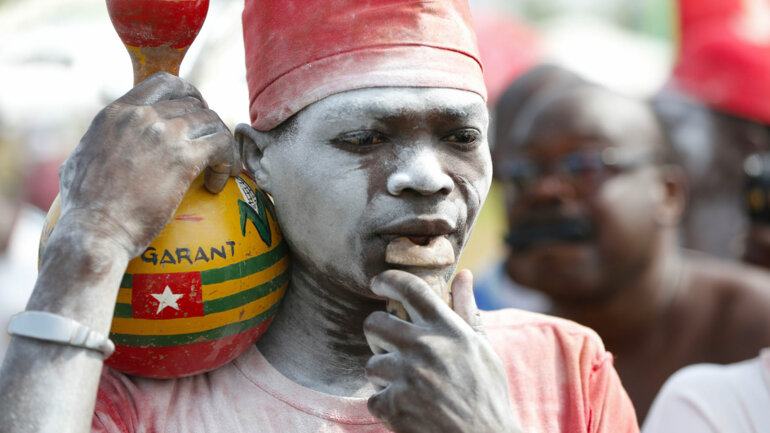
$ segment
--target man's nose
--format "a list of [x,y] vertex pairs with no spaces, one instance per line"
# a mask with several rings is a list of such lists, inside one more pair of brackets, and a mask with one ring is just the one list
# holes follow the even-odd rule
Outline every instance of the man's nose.
[[393,195],[399,195],[408,192],[415,192],[422,195],[430,195],[438,193],[449,194],[454,189],[454,183],[452,179],[445,171],[435,152],[430,148],[423,148],[407,155],[401,159],[397,168],[389,177],[387,181],[388,192]]

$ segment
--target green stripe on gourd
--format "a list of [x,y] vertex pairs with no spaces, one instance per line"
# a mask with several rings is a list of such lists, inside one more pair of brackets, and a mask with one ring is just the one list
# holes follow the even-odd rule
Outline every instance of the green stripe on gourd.
[[121,334],[110,333],[110,339],[117,345],[147,347],[162,347],[177,346],[211,341],[234,335],[249,329],[272,317],[278,307],[278,302],[267,310],[260,314],[252,318],[239,322],[233,323],[209,330],[185,334],[167,335],[143,335]]
[[219,283],[244,277],[261,271],[267,269],[279,261],[288,254],[288,249],[285,242],[282,242],[273,249],[261,255],[247,259],[243,261],[215,269],[200,271],[202,284],[206,285]]
[[120,284],[120,288],[123,288],[128,289],[132,288],[133,279],[133,275],[131,274],[124,274]]
[[281,288],[289,279],[290,273],[290,269],[286,269],[285,271],[271,280],[259,285],[243,291],[224,297],[203,302],[203,307],[205,315],[231,310],[242,306],[257,300]]
[[113,318],[132,318],[133,316],[132,308],[132,304],[116,303]]

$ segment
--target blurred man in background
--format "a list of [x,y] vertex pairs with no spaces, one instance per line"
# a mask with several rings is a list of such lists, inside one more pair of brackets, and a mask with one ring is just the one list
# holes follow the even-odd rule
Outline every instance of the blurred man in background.
[[[496,176],[506,183],[510,252],[505,269],[512,280],[546,294],[551,312],[596,329],[616,357],[616,366],[642,420],[664,380],[682,366],[698,362],[732,362],[755,356],[770,340],[770,276],[760,270],[684,252],[679,246],[678,227],[685,206],[686,182],[654,114],[648,105],[578,79],[561,79],[551,86],[543,86],[517,110],[498,105],[495,156]],[[517,113],[514,118],[506,117],[505,113]]]
[[[542,64],[532,68],[518,78],[505,90],[496,106],[497,110],[494,114],[491,128],[493,165],[495,165],[493,172],[496,180],[505,184],[499,175],[504,170],[498,165],[503,158],[499,154],[505,152],[504,146],[493,147],[495,142],[504,142],[510,130],[510,120],[517,118],[528,101],[545,89],[559,88],[563,86],[568,86],[585,81],[573,73],[559,66],[548,64]],[[550,308],[550,301],[543,293],[523,286],[511,279],[506,269],[507,258],[504,257],[500,262],[493,265],[491,269],[481,274],[474,286],[474,292],[477,304],[483,310],[493,310],[503,308],[518,308],[538,312],[547,312]]]

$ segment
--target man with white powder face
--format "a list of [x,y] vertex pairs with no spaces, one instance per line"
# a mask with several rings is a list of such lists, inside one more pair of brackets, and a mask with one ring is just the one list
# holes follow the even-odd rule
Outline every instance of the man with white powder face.
[[[251,125],[239,125],[233,138],[188,82],[157,74],[102,111],[62,171],[62,198],[68,203],[47,248],[36,292],[28,308],[70,317],[106,335],[114,296],[127,260],[140,253],[166,223],[192,178],[209,165],[211,190],[243,165],[253,173],[258,185],[274,197],[277,219],[294,258],[290,284],[275,320],[259,342],[235,361],[205,375],[165,381],[136,378],[102,367],[98,351],[17,337],[0,376],[1,426],[10,432],[55,426],[60,430],[126,431],[427,432],[622,432],[638,430],[632,406],[598,337],[590,330],[563,320],[517,311],[479,314],[473,301],[471,274],[461,270],[454,279],[451,307],[425,282],[450,279],[491,181],[484,85],[467,3],[461,1],[417,2],[295,1],[277,2],[247,1],[244,16],[246,59],[251,100]],[[401,303],[410,317],[409,322],[384,311],[387,298]],[[163,177],[151,194],[140,187],[149,175]],[[398,259],[395,249],[422,260]],[[102,143],[110,143],[112,153],[98,151]]]

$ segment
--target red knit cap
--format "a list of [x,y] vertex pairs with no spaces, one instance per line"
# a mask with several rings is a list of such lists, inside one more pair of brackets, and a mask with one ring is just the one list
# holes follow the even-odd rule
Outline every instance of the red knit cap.
[[243,16],[244,38],[252,125],[259,130],[270,130],[303,108],[330,95],[349,90],[371,87],[438,87],[470,90],[486,98],[481,65],[467,0],[420,1],[398,0],[282,0],[278,1],[246,0]]
[[[697,6],[707,6],[714,2],[714,10],[721,10],[724,15],[687,13],[687,5],[693,0],[680,0],[682,9],[681,24],[682,31],[679,57],[674,72],[674,79],[678,87],[695,98],[718,110],[764,123],[770,125],[770,32],[770,27],[754,20],[758,18],[756,12],[745,8],[750,2],[746,0],[732,0],[732,12],[724,0],[697,0]],[[767,6],[770,13],[770,3],[766,0],[759,0]]]

